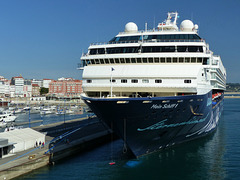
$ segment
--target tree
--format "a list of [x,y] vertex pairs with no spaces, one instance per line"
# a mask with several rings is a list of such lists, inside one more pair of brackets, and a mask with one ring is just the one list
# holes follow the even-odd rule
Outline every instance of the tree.
[[47,88],[41,87],[40,90],[40,95],[47,94],[49,92],[49,88]]

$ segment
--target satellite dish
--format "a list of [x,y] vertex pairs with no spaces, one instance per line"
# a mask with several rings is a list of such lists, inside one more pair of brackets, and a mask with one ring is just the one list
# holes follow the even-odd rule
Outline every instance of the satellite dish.
[[136,24],[132,22],[130,22],[126,24],[125,27],[125,32],[127,33],[131,33],[138,32],[138,28]]
[[193,31],[194,27],[195,27],[192,21],[188,20],[184,20],[184,22],[183,20],[180,26],[181,31]]

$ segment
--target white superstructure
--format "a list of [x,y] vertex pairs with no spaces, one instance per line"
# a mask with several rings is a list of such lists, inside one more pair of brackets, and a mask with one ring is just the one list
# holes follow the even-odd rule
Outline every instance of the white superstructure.
[[115,37],[107,43],[99,43],[91,44],[88,49],[88,53],[82,55],[81,59],[82,63],[79,69],[83,69],[83,90],[87,96],[94,97],[125,97],[172,96],[196,94],[205,94],[211,90],[224,91],[226,84],[226,71],[219,56],[215,56],[211,50],[210,52],[209,45],[197,34],[198,25],[194,25],[192,21],[188,20],[184,20],[178,29],[177,24],[178,13],[168,13],[168,17],[166,21],[158,24],[157,28],[152,30],[138,31],[137,25],[132,22],[125,25],[125,32],[121,32]]

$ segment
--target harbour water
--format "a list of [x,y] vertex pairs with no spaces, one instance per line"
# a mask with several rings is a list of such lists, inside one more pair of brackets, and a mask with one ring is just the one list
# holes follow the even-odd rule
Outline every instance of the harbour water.
[[[135,159],[130,156],[123,154],[123,142],[120,140],[116,140],[111,143],[106,144],[87,152],[68,158],[57,163],[53,166],[47,166],[31,173],[18,178],[16,179],[56,179],[60,180],[71,179],[141,179],[177,179],[192,180],[201,179],[218,180],[225,179],[230,180],[239,179],[240,175],[240,119],[240,99],[225,99],[224,104],[224,111],[222,114],[218,128],[214,133],[206,137],[190,142],[159,152],[144,156],[138,159]],[[113,166],[108,164],[114,159],[115,164]]]

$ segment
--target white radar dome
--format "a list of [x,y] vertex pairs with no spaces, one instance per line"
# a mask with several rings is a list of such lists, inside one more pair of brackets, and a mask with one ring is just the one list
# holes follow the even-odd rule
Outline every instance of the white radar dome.
[[188,20],[184,20],[184,22],[183,20],[180,26],[181,31],[193,31],[194,27],[194,25],[192,21]]
[[198,25],[196,23],[194,26],[195,30],[198,30]]
[[128,33],[137,32],[138,30],[138,28],[136,24],[132,22],[130,22],[126,24],[125,27],[125,32]]

